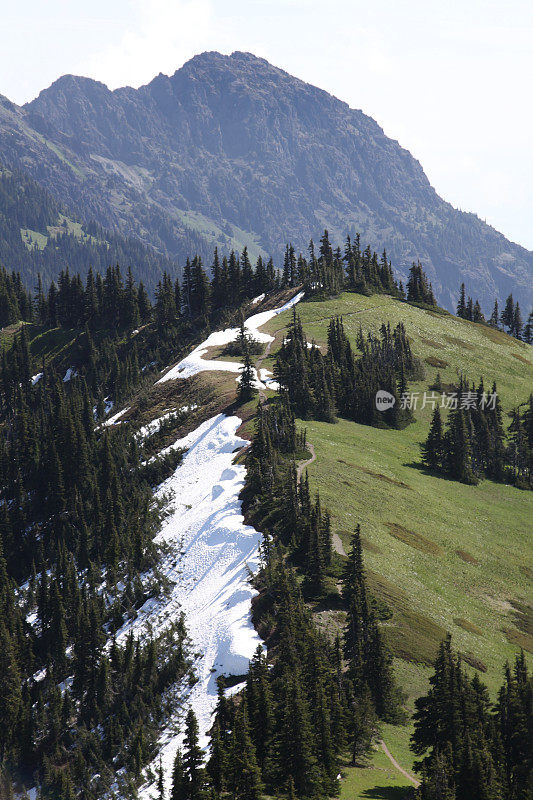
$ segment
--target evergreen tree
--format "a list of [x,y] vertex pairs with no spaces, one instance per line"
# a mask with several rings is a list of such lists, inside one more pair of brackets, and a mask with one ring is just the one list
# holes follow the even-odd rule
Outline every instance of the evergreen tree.
[[17,723],[21,705],[21,678],[15,655],[12,639],[0,615],[0,673],[1,677],[0,684],[0,718],[2,722],[0,729],[0,761],[5,756],[7,746],[12,743],[12,739]]
[[252,363],[249,346],[247,339],[245,337],[244,344],[243,365],[241,369],[241,376],[239,384],[239,393],[238,395],[239,403],[244,403],[250,401],[256,393],[255,384],[255,372]]
[[525,327],[524,325],[523,340],[528,344],[533,344],[533,309],[529,314]]
[[442,468],[445,456],[442,423],[439,407],[436,404],[433,414],[429,433],[426,441],[422,447],[422,459],[424,464],[430,469],[437,469]]
[[510,294],[507,299],[504,309],[501,315],[501,322],[505,327],[512,328],[515,310],[512,294]]
[[495,300],[494,306],[489,321],[489,325],[494,328],[498,328],[500,319],[499,314],[498,300]]
[[159,760],[158,771],[157,786],[158,796],[158,800],[165,800],[164,775],[161,756]]
[[172,787],[170,800],[186,800],[186,780],[185,771],[182,754],[180,748],[178,748],[174,760],[172,778]]
[[243,700],[234,720],[234,727],[229,748],[228,766],[229,780],[229,789],[233,797],[239,800],[259,800],[262,793],[261,771],[257,763],[255,750],[250,733],[246,704]]
[[183,759],[183,764],[185,776],[185,793],[184,795],[187,800],[202,800],[206,797],[205,786],[205,770],[203,765],[204,759],[202,750],[199,745],[199,732],[197,720],[194,713],[191,708],[187,715],[186,720],[185,737]]
[[518,301],[514,309],[511,328],[511,333],[515,338],[520,339],[523,325],[522,320],[521,314]]
[[447,463],[448,469],[451,475],[458,480],[463,483],[475,485],[478,481],[473,472],[472,465],[472,453],[470,437],[467,427],[463,409],[458,409],[450,414],[448,424],[447,439],[449,443],[447,450]]
[[457,302],[456,314],[458,317],[465,318],[466,314],[465,283],[461,283],[460,292],[458,303]]

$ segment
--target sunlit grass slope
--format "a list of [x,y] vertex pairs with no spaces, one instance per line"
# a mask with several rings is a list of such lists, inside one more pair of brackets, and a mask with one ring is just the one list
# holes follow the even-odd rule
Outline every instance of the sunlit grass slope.
[[[398,676],[412,699],[424,691],[437,644],[448,630],[468,663],[480,670],[493,695],[501,680],[502,664],[522,646],[533,652],[531,538],[533,527],[533,493],[485,480],[474,488],[427,473],[420,465],[420,445],[428,431],[432,407],[418,408],[415,422],[402,431],[372,428],[341,419],[334,425],[306,420],[309,440],[314,444],[318,459],[309,467],[310,480],[332,512],[334,525],[347,550],[354,525],[360,522],[364,538],[366,563],[372,590],[388,604],[394,615],[385,625],[388,641],[396,657]],[[453,382],[461,372],[477,382],[482,375],[488,390],[495,379],[508,426],[507,411],[526,400],[533,389],[533,348],[492,329],[439,313],[426,311],[383,296],[366,297],[347,293],[329,301],[301,303],[298,308],[308,339],[324,346],[330,317],[342,314],[345,328],[354,347],[358,329],[377,331],[382,323],[403,321],[414,352],[425,365],[426,379],[410,386],[410,390],[424,392],[439,371],[444,384]],[[365,783],[379,778],[382,756],[377,754],[372,771],[356,771],[357,788],[344,786],[343,797],[400,797],[392,787],[389,793],[364,793]],[[276,349],[291,315],[286,313],[271,320],[264,329],[277,334]],[[408,757],[408,730],[395,734],[401,757]],[[395,777],[398,786],[406,784],[398,773]],[[272,359],[262,365],[272,368]]]

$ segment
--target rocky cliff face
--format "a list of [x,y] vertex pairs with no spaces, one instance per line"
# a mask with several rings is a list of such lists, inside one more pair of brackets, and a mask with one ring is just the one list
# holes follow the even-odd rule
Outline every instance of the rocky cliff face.
[[26,169],[58,198],[101,223],[138,237],[170,255],[184,258],[184,234],[189,247],[192,235],[205,256],[215,243],[225,248],[249,243],[252,253],[262,251],[279,258],[285,240],[302,249],[327,226],[334,240],[341,242],[347,233],[361,232],[363,242],[386,248],[399,271],[404,275],[413,259],[420,258],[429,273],[441,303],[453,305],[460,281],[489,308],[495,296],[502,297],[512,291],[528,306],[533,302],[533,254],[514,244],[473,215],[457,211],[435,193],[417,160],[386,135],[375,121],[323,91],[301,81],[248,53],[205,53],[192,59],[171,77],[159,75],[148,86],[109,91],[101,82],[65,75],[22,109],[0,100],[0,145],[3,158]]

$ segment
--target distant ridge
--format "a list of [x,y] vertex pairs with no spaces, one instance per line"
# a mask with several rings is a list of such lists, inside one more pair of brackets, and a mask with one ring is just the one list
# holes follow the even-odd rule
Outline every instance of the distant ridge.
[[55,197],[85,217],[145,242],[173,258],[185,259],[192,241],[205,259],[216,244],[224,250],[248,244],[252,255],[271,254],[279,260],[286,240],[301,250],[327,226],[332,240],[341,244],[347,234],[361,233],[362,241],[387,250],[395,266],[404,276],[413,259],[422,260],[441,303],[452,308],[461,281],[489,312],[493,300],[513,292],[527,310],[533,303],[533,253],[511,242],[473,214],[458,211],[436,194],[417,159],[386,135],[377,123],[364,113],[248,53],[236,52],[229,56],[210,51],[194,57],[170,77],[161,74],[140,89],[124,88],[111,91],[103,84],[87,78],[64,75],[22,108],[0,98],[0,150],[4,160],[27,171]]

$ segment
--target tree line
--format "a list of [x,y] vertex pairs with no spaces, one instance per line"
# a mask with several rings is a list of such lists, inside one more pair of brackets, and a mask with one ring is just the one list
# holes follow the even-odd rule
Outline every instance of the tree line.
[[[253,266],[246,246],[240,254],[234,251],[221,257],[216,247],[211,264],[206,269],[199,255],[186,259],[180,279],[175,270],[165,269],[161,278],[154,283],[152,270],[148,281],[135,277],[130,266],[124,278],[117,264],[129,261],[123,257],[113,262],[110,250],[107,261],[113,264],[104,270],[87,265],[86,270],[74,272],[68,267],[62,269],[56,279],[45,281],[39,272],[33,292],[26,287],[19,272],[8,273],[3,266],[0,271],[0,327],[22,320],[52,327],[61,326],[68,327],[79,326],[91,321],[99,325],[118,325],[124,322],[146,321],[152,312],[150,296],[156,300],[153,313],[161,327],[170,322],[174,325],[177,318],[208,318],[210,314],[225,308],[236,308],[243,302],[259,294],[282,288],[302,287],[308,296],[337,294],[344,289],[365,294],[385,293],[406,300],[403,284],[394,279],[392,266],[385,251],[379,259],[369,246],[362,251],[358,235],[354,241],[347,237],[343,255],[338,247],[334,250],[325,231],[317,251],[312,240],[309,246],[309,257],[297,256],[291,244],[286,246],[284,265],[281,271],[276,268],[271,258],[265,261],[260,255]],[[419,262],[412,266],[407,284],[407,301],[434,306],[435,297]]]
[[[282,392],[286,393],[292,409],[302,418],[314,418],[333,423],[336,413],[363,424],[386,425],[396,428],[404,427],[412,418],[410,410],[401,406],[400,398],[407,390],[407,379],[421,377],[422,366],[412,353],[403,322],[391,330],[390,325],[382,324],[378,337],[369,331],[365,337],[360,329],[357,338],[358,359],[353,351],[341,318],[332,319],[328,327],[328,347],[325,356],[314,343],[308,343],[299,317],[293,309],[293,317],[276,359],[274,373]],[[386,391],[394,400],[384,412],[376,408],[376,394],[379,390]]]
[[415,701],[414,729],[412,748],[415,754],[423,757],[415,767],[421,774],[421,788],[416,792],[420,800],[526,800],[532,796],[533,782],[533,679],[529,674],[523,651],[516,658],[512,668],[507,662],[504,669],[504,683],[499,691],[495,705],[491,705],[487,689],[476,673],[471,679],[463,668],[460,656],[454,653],[449,635],[440,647],[428,693]]
[[487,321],[482,311],[478,299],[474,302],[470,296],[466,298],[465,284],[462,282],[456,310],[456,315],[461,318],[480,323],[486,323],[496,329],[506,330],[510,335],[529,344],[533,344],[533,310],[530,311],[526,324],[524,326],[518,301],[514,302],[512,293],[508,296],[503,309],[500,314],[498,299],[495,300],[491,315]]
[[501,407],[495,383],[489,395],[485,390],[482,379],[477,387],[462,378],[453,393],[456,407],[450,410],[445,430],[439,404],[435,405],[427,438],[421,448],[423,462],[427,468],[445,474],[464,483],[475,485],[485,477],[498,481],[504,481],[525,489],[533,487],[533,395],[522,405],[512,410],[507,435],[504,430]]

